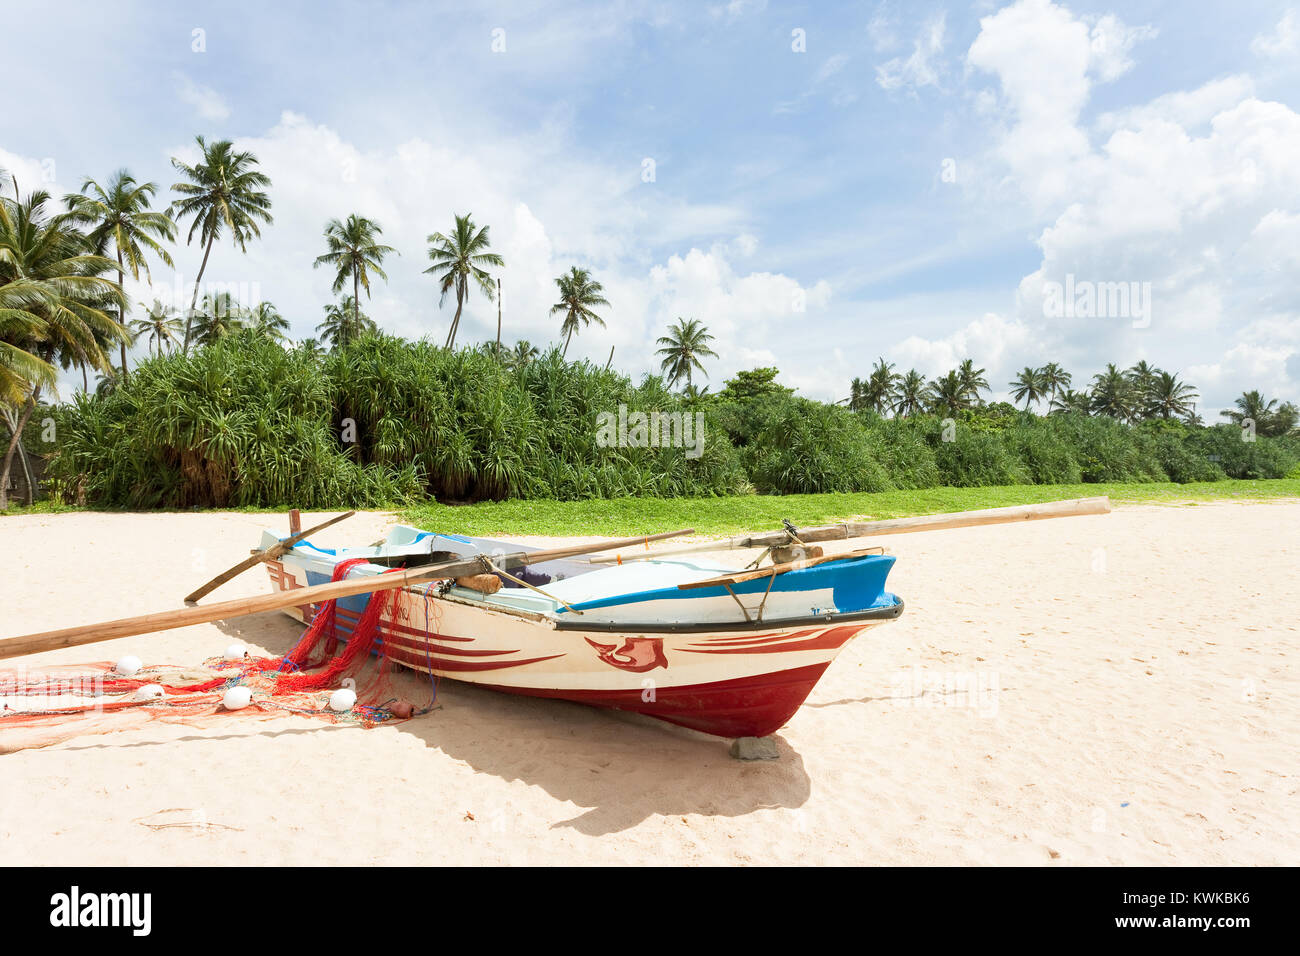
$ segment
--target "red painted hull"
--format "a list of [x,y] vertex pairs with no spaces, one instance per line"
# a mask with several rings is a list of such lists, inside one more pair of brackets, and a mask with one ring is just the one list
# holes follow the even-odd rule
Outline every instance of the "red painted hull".
[[566,700],[594,706],[637,712],[671,723],[721,737],[767,736],[779,730],[800,707],[829,664],[817,664],[785,671],[705,684],[657,688],[652,701],[646,701],[642,690],[605,691],[547,690],[484,684],[477,685],[512,694]]

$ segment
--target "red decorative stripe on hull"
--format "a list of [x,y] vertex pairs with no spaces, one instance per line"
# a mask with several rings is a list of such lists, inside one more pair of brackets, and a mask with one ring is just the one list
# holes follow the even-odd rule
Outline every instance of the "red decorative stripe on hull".
[[523,688],[481,683],[476,685],[512,694],[566,700],[590,705],[638,712],[675,724],[722,737],[766,736],[779,730],[797,710],[810,693],[828,665],[823,663],[772,673],[706,684],[655,688],[655,701],[644,701],[641,689],[600,691]]
[[789,652],[839,648],[868,625],[847,625],[828,629],[817,637],[806,640],[778,644],[767,642],[752,646],[738,646],[705,648],[695,647],[681,648],[685,652],[701,654],[738,654],[783,653]]
[[710,641],[710,646],[751,645],[755,645],[785,640],[790,640],[803,637],[817,632],[818,628],[812,627],[790,633],[772,633],[757,635],[749,635],[740,637],[716,639]]
[[443,672],[475,672],[507,669],[554,659],[565,656],[563,654],[504,661],[468,661],[439,657],[433,648],[427,656],[423,652],[404,649],[387,643],[381,649],[385,656],[398,663],[421,670],[431,669]]

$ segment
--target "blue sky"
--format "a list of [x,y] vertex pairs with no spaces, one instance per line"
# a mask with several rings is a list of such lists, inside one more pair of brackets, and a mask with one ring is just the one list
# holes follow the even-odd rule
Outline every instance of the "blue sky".
[[[505,257],[505,339],[555,340],[553,277],[575,263],[590,268],[609,290],[608,328],[585,331],[573,350],[637,373],[653,367],[653,341],[677,315],[699,317],[719,336],[709,381],[715,388],[738,368],[777,363],[786,382],[817,398],[840,399],[879,356],[936,375],[969,355],[986,368],[997,392],[1021,366],[1059,360],[1084,380],[1109,361],[1147,360],[1180,371],[1200,388],[1208,419],[1244,388],[1300,399],[1300,89],[1300,4],[923,3],[706,3],[318,4],[61,4],[7,4],[13,75],[57,72],[39,86],[11,90],[0,118],[0,166],[60,194],[122,166],[167,188],[176,178],[168,158],[192,153],[193,135],[230,138],[257,154],[271,177],[276,223],[244,256],[229,246],[215,250],[205,280],[240,283],[279,306],[298,337],[310,334],[330,296],[328,275],[311,267],[325,219],[355,212],[376,218],[400,253],[367,309],[390,332],[442,336],[450,319],[424,269],[426,233],[449,228],[453,212],[473,211]],[[1149,322],[1112,315],[1068,320],[1045,315],[1043,288],[1068,276],[1080,282],[1150,284]],[[496,306],[475,299],[463,327],[474,340],[495,335]],[[192,283],[200,254],[190,247],[177,255],[179,284]],[[170,270],[159,266],[144,297],[176,289]]]

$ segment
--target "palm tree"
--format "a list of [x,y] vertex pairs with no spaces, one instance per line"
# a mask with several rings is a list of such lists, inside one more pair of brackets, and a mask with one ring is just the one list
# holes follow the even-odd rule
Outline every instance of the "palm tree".
[[1199,397],[1193,387],[1178,380],[1176,375],[1160,370],[1155,370],[1154,376],[1147,390],[1144,410],[1147,415],[1155,416],[1165,419],[1184,417],[1194,412],[1195,406],[1194,400]]
[[1050,403],[1049,412],[1053,414],[1077,413],[1084,414],[1090,414],[1092,406],[1092,397],[1086,392],[1075,391],[1067,388],[1053,397]]
[[[174,265],[172,259],[160,240],[175,241],[176,225],[166,213],[150,210],[150,203],[159,187],[154,182],[138,183],[126,169],[120,169],[108,180],[106,189],[89,177],[84,180],[80,192],[64,197],[73,222],[90,227],[89,240],[96,254],[106,255],[110,242],[116,254],[118,283],[121,288],[127,269],[138,282],[142,269],[147,280],[150,276],[146,252],[151,252],[169,267]],[[122,379],[127,379],[127,336],[119,339]],[[118,320],[125,327],[129,300],[124,299],[124,305]]]
[[1140,361],[1128,369],[1126,374],[1133,386],[1132,395],[1133,409],[1135,417],[1143,413],[1149,401],[1151,391],[1161,370],[1153,366],[1144,359]]
[[940,413],[954,414],[971,406],[972,400],[971,392],[963,381],[959,371],[954,370],[930,383],[928,394],[928,400],[933,411]]
[[688,406],[693,407],[706,403],[712,397],[708,386],[699,387],[701,386],[688,385],[682,392],[683,398]]
[[1025,401],[1027,412],[1031,404],[1037,404],[1048,392],[1049,388],[1045,370],[1026,366],[1010,384],[1014,401]]
[[340,348],[368,333],[377,332],[377,325],[370,317],[360,311],[352,297],[348,296],[339,303],[332,303],[324,307],[326,318],[315,329],[331,349]]
[[53,388],[56,381],[57,369],[30,350],[40,339],[48,324],[32,311],[34,296],[31,281],[19,279],[0,285],[0,406],[21,406],[31,388]]
[[880,357],[872,372],[862,387],[860,398],[863,405],[881,415],[885,414],[893,405],[897,395],[897,385],[899,377],[893,373],[893,365]]
[[324,351],[320,344],[319,340],[313,337],[309,337],[299,341],[295,347],[296,349],[314,360],[323,356]]
[[131,322],[133,331],[138,335],[148,335],[148,346],[152,352],[157,347],[157,354],[161,355],[165,346],[174,345],[182,328],[182,324],[172,308],[155,299],[151,307],[146,310],[146,317]]
[[1270,422],[1270,430],[1268,434],[1278,436],[1297,433],[1297,424],[1300,424],[1300,408],[1290,402],[1285,402],[1275,411]]
[[[848,406],[851,411],[861,411],[866,409],[867,405],[864,397],[867,385],[866,381],[856,376],[851,380],[850,389],[850,395],[848,401]],[[845,401],[841,399],[840,402]]]
[[1284,435],[1294,429],[1300,417],[1300,409],[1288,402],[1276,408],[1278,399],[1266,400],[1257,389],[1242,394],[1235,402],[1236,410],[1224,410],[1220,414],[1229,418],[1240,427],[1246,419],[1253,421],[1257,434],[1274,437]]
[[1266,400],[1258,390],[1252,390],[1244,393],[1235,400],[1236,410],[1228,409],[1221,411],[1221,416],[1228,417],[1235,424],[1241,426],[1246,419],[1252,421],[1258,431],[1262,423],[1266,422],[1272,413],[1278,399]]
[[107,373],[112,364],[98,340],[117,342],[130,334],[106,309],[119,314],[125,305],[121,286],[99,274],[114,269],[114,261],[94,253],[90,240],[77,229],[71,214],[48,214],[45,208],[51,196],[39,190],[22,199],[15,184],[15,200],[0,199],[0,325],[6,344],[0,351],[0,392],[12,406],[21,404],[24,408],[12,424],[11,435],[0,470],[0,509],[7,507],[7,492],[12,462],[23,431],[45,387],[53,389],[52,372],[54,364],[87,363]]
[[[312,266],[331,265],[337,270],[332,290],[336,295],[342,290],[347,279],[352,280],[354,309],[359,311],[359,292],[362,287],[370,297],[369,271],[373,271],[386,282],[388,278],[380,265],[387,254],[397,252],[391,247],[376,242],[383,230],[375,221],[352,214],[344,223],[334,218],[327,223],[324,234],[329,251],[316,259]],[[359,325],[359,319],[355,315],[353,320]]]
[[1130,420],[1134,414],[1134,385],[1132,380],[1113,363],[1108,363],[1105,370],[1094,377],[1092,385],[1091,411],[1125,421]]
[[1048,362],[1041,370],[1044,382],[1047,388],[1049,397],[1054,399],[1057,394],[1068,389],[1072,380],[1071,374],[1063,369],[1058,363]]
[[566,356],[570,340],[580,326],[587,326],[593,321],[605,328],[605,322],[592,310],[592,306],[609,306],[608,301],[602,297],[603,286],[592,279],[588,270],[574,266],[568,274],[556,278],[555,282],[560,291],[560,301],[551,307],[550,314],[564,313],[560,334],[566,335],[562,357]]
[[192,329],[194,340],[199,344],[205,346],[213,344],[248,326],[249,311],[241,306],[230,293],[220,293],[215,296],[205,295],[201,303]]
[[518,340],[513,349],[506,352],[506,362],[511,368],[521,369],[540,356],[540,351],[526,340]]
[[899,379],[897,387],[897,396],[894,411],[897,416],[904,417],[922,412],[926,408],[928,387],[924,377],[917,369],[912,369]]
[[438,277],[440,291],[440,308],[445,301],[448,293],[454,290],[456,298],[456,312],[444,347],[450,349],[454,344],[471,277],[490,302],[496,295],[491,277],[484,266],[504,267],[504,261],[500,255],[485,251],[490,247],[489,226],[484,226],[476,231],[471,214],[455,217],[455,226],[450,237],[437,232],[426,238],[430,245],[428,255],[433,264],[424,272]]
[[974,369],[972,359],[966,359],[960,365],[957,371],[958,377],[962,390],[970,400],[970,405],[983,404],[980,394],[981,390],[988,390],[990,386],[985,374],[985,368]]
[[196,279],[186,323],[183,350],[187,352],[191,341],[192,325],[200,284],[214,243],[227,229],[240,251],[245,253],[248,240],[260,236],[260,223],[271,224],[270,201],[263,189],[270,185],[270,179],[255,168],[258,163],[255,155],[247,151],[236,151],[231,141],[223,140],[208,144],[201,135],[195,139],[202,154],[200,162],[193,167],[173,157],[171,164],[189,180],[174,184],[171,188],[182,196],[171,204],[171,212],[177,221],[191,216],[193,220],[186,240],[188,246],[197,232],[204,247],[204,254]]
[[282,343],[287,340],[287,334],[289,327],[289,322],[279,312],[272,302],[262,301],[247,314],[248,326],[258,333],[267,337],[276,342]]
[[704,357],[719,357],[708,345],[714,338],[697,319],[684,320],[678,317],[676,324],[669,327],[669,334],[658,338],[657,344],[663,346],[655,353],[663,357],[660,370],[668,374],[667,383],[671,389],[684,375],[688,389],[692,389],[692,369],[704,370],[699,358]]

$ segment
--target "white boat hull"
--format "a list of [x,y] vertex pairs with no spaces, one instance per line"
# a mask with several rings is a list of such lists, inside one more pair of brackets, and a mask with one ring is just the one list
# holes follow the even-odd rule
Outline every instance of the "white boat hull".
[[[400,666],[511,693],[555,698],[640,712],[674,723],[723,737],[762,736],[775,732],[790,718],[843,647],[860,632],[902,614],[902,604],[894,598],[878,607],[849,614],[828,610],[818,616],[787,593],[766,605],[766,612],[779,618],[792,607],[803,611],[798,621],[747,621],[760,599],[740,594],[745,610],[729,595],[700,597],[676,602],[666,599],[615,603],[614,607],[541,614],[514,606],[492,606],[457,587],[443,595],[435,585],[397,590],[395,608],[380,624],[381,652]],[[330,562],[294,551],[266,565],[274,588],[290,590],[319,582]],[[341,599],[336,610],[338,628],[346,636],[357,622],[368,597]],[[833,608],[831,595],[813,591],[803,592],[814,605]],[[285,612],[308,623],[319,608],[305,605]],[[684,607],[689,608],[695,620],[678,620]],[[638,606],[643,624],[631,621]],[[655,608],[658,617],[645,617],[646,608]]]

